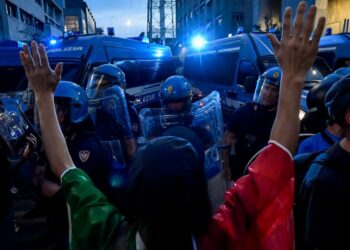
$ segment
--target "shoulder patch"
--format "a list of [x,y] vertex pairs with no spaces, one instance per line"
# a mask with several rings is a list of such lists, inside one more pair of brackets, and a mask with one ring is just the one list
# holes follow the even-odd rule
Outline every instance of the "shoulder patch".
[[90,151],[84,150],[80,151],[79,152],[79,158],[82,162],[86,162],[89,158],[90,154]]

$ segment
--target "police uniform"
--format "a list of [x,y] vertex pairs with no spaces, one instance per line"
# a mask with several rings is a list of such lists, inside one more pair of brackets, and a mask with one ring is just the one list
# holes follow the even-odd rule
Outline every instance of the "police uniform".
[[235,155],[230,158],[230,165],[232,176],[234,180],[243,175],[245,167],[252,156],[267,144],[272,126],[276,115],[276,110],[271,111],[256,103],[249,103],[240,108],[233,114],[228,123],[227,130],[234,134],[236,140],[235,147]]
[[[85,131],[82,127],[80,133],[75,133],[66,140],[69,152],[75,165],[76,166],[88,174],[95,186],[105,193],[107,189],[107,183],[106,170],[108,162],[101,146],[94,132]],[[65,199],[62,189],[61,189],[46,201],[48,220],[48,231],[51,232],[50,236],[52,241],[58,245],[58,249],[68,249],[68,218]],[[50,180],[60,184],[59,179],[49,170],[46,177]]]

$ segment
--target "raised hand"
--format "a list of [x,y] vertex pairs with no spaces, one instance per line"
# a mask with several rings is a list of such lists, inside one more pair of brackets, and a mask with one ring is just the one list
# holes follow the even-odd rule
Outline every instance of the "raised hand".
[[30,85],[34,92],[36,97],[45,94],[52,93],[54,92],[59,81],[60,81],[63,68],[63,64],[61,63],[57,64],[54,71],[51,69],[49,63],[46,52],[45,48],[41,43],[38,47],[38,44],[34,41],[31,42],[32,50],[32,54],[30,51],[28,46],[24,45],[23,49],[20,53],[20,58]]
[[[319,41],[325,25],[325,18],[321,17],[318,21],[317,26],[313,34],[312,39],[310,39],[313,29],[317,10],[315,6],[311,6],[306,18],[304,18],[306,10],[306,2],[300,2],[298,6],[296,15],[293,26],[291,21],[292,11],[290,7],[286,8],[284,15],[282,39],[280,43],[275,36],[271,34],[268,35],[283,73],[294,77],[298,83],[303,84],[307,72],[313,64],[316,55],[318,51]],[[288,84],[287,82],[283,84]]]

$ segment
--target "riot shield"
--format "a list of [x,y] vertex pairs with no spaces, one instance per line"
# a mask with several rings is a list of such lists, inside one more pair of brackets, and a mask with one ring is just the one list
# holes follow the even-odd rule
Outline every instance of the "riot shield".
[[32,133],[38,137],[36,133],[33,129],[30,123],[26,118],[24,114],[19,107],[19,100],[9,96],[2,96],[0,100],[0,132],[2,143],[4,143],[8,151],[8,157],[14,160],[21,158],[24,149],[26,145],[25,137]]
[[141,110],[139,115],[141,124],[142,134],[146,141],[156,137],[162,136],[164,132],[173,127],[178,126],[184,126],[192,129],[202,140],[205,150],[205,165],[207,178],[210,178],[220,172],[221,167],[221,163],[218,145],[222,138],[224,133],[222,113],[221,110],[220,97],[218,92],[215,91],[204,98],[192,104],[191,112],[176,113],[172,113],[166,109],[158,109],[146,108]]
[[118,140],[126,138],[132,138],[132,129],[127,107],[125,96],[123,90],[118,86],[114,86],[100,90],[93,99],[89,99],[89,113],[95,126],[97,134],[101,140],[107,141],[114,140]]
[[133,137],[131,124],[128,112],[124,91],[118,86],[113,86],[111,87],[102,89],[97,92],[93,99],[89,99],[89,114],[94,124],[96,133],[100,140],[105,151],[112,156],[112,168],[121,171],[122,176],[126,166],[126,159],[124,154],[123,143],[125,139],[129,139]]

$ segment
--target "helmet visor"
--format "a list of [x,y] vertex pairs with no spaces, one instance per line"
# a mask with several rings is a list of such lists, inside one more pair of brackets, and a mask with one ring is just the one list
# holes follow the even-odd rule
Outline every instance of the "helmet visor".
[[100,91],[105,88],[112,86],[115,80],[108,76],[103,74],[93,73],[89,78],[86,90],[88,98],[94,98],[98,93]]
[[276,81],[273,81],[267,78],[259,78],[255,91],[253,99],[253,101],[260,104],[264,106],[276,106],[278,101],[279,89],[279,85],[276,84]]

